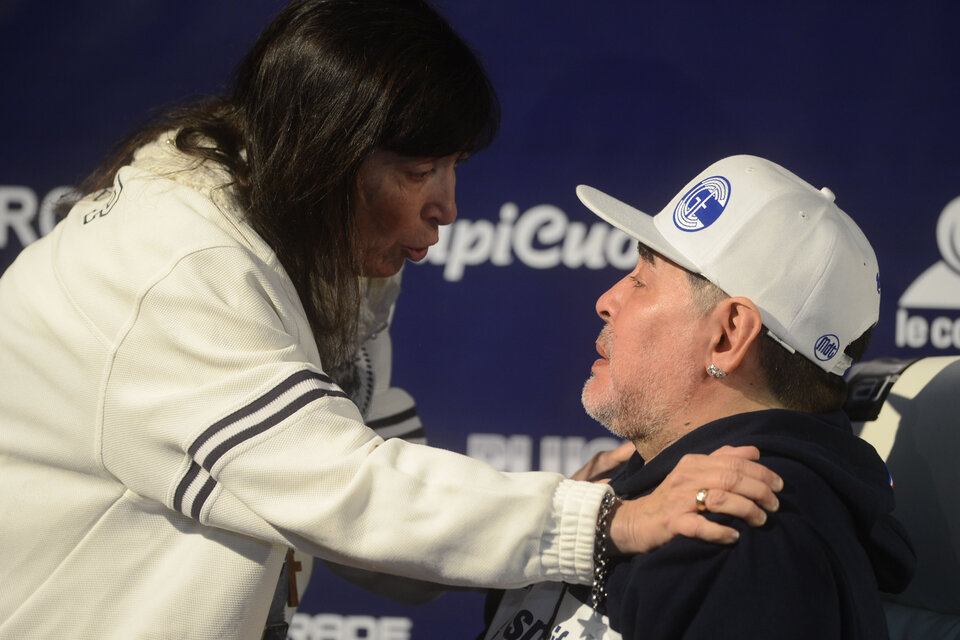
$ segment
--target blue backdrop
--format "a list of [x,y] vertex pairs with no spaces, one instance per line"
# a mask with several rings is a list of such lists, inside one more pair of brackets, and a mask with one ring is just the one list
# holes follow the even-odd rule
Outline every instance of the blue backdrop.
[[[960,4],[945,2],[799,3],[664,3],[446,0],[439,8],[481,55],[502,99],[502,132],[491,148],[469,161],[459,173],[459,217],[423,264],[407,267],[395,324],[395,382],[415,395],[432,444],[482,457],[505,469],[571,469],[596,448],[611,443],[603,429],[584,416],[579,400],[600,325],[592,307],[597,296],[634,261],[630,248],[585,210],[573,194],[577,183],[591,184],[654,214],[699,170],[722,156],[745,152],[770,158],[819,187],[827,185],[872,241],[880,259],[883,290],[881,318],[868,358],[960,352],[960,38]],[[282,3],[184,0],[108,0],[58,3],[4,0],[0,14],[0,270],[5,269],[22,247],[51,229],[51,203],[96,164],[111,144],[162,105],[222,89],[234,64]],[[316,627],[302,638],[470,638],[480,627],[480,596],[454,593],[418,609],[396,606],[351,588],[320,571],[302,608]]]

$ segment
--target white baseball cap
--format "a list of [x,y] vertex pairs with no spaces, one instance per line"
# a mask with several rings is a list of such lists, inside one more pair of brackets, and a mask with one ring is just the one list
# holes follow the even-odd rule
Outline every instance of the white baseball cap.
[[826,371],[841,376],[853,362],[843,351],[878,321],[880,294],[878,263],[874,251],[859,227],[834,202],[835,196],[827,187],[819,190],[774,163],[756,156],[740,155],[719,160],[698,175],[656,216],[648,215],[590,186],[577,186],[577,196],[592,212],[682,267],[707,278],[729,295],[747,297],[757,305],[770,335],[790,351],[800,353]]

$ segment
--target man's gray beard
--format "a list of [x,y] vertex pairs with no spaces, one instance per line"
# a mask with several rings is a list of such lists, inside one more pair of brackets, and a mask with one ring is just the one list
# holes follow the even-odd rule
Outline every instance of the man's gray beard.
[[[616,436],[637,443],[653,442],[661,437],[668,419],[667,411],[663,407],[663,403],[651,398],[646,393],[616,394],[614,400],[592,408],[586,400],[587,387],[592,379],[592,375],[584,385],[581,398],[584,408],[589,416],[596,420]],[[655,407],[660,407],[659,411],[650,409]]]

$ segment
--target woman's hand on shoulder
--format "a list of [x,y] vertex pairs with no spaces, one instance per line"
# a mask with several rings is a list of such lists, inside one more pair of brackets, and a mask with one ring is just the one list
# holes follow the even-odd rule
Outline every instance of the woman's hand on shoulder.
[[739,534],[736,529],[713,522],[702,516],[701,510],[727,514],[744,520],[752,526],[762,526],[766,521],[766,512],[778,510],[779,502],[774,492],[782,490],[783,481],[777,474],[754,461],[759,458],[759,450],[753,446],[739,447],[724,446],[709,455],[687,454],[652,493],[637,499],[623,501],[617,508],[610,525],[610,538],[619,553],[648,552],[681,535],[721,544],[731,544],[737,541]]

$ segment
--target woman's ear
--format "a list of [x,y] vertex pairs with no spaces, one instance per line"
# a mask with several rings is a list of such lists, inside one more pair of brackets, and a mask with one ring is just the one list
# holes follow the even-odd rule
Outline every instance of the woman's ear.
[[709,363],[727,373],[735,371],[741,364],[749,351],[751,346],[759,336],[763,326],[762,317],[759,310],[752,301],[744,297],[731,297],[723,300],[710,312],[711,326],[714,332]]

